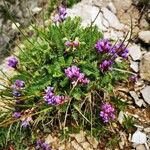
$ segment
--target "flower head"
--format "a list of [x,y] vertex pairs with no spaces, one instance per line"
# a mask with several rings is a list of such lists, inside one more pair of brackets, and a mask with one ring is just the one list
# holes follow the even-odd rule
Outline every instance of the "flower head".
[[73,44],[75,47],[79,46],[79,41],[75,40],[74,42],[73,40]]
[[103,72],[108,71],[111,67],[113,63],[113,61],[111,60],[104,60],[104,62],[103,60],[99,66],[100,70]]
[[20,118],[21,116],[21,112],[14,112],[12,116],[16,118]]
[[54,92],[54,88],[52,87],[47,87],[47,89],[45,91],[46,93],[44,97],[43,97],[46,102],[51,105],[58,105],[64,102],[65,98],[64,96],[55,95]]
[[66,19],[67,11],[66,13],[66,8],[62,6],[61,5],[58,9],[58,13],[59,14],[55,15],[54,20],[54,22],[62,22]]
[[111,104],[105,103],[101,106],[100,116],[104,122],[105,123],[109,122],[110,120],[114,120],[115,118],[115,113],[114,115],[115,110],[112,106]]
[[85,74],[80,72],[80,68],[79,68],[75,66],[70,66],[72,67],[67,67],[69,68],[65,69],[65,73],[67,77],[71,80],[72,80],[72,82],[73,84],[78,81],[80,83],[87,84],[91,81],[89,79],[85,77]]
[[8,62],[8,66],[14,68],[16,68],[18,63],[18,61],[16,57],[9,57]]
[[12,96],[19,97],[21,96],[21,93],[19,91],[15,90],[13,90],[12,94],[14,95]]
[[107,40],[109,39],[104,39],[102,40],[98,40],[95,46],[95,47],[99,53],[109,53],[111,48],[111,43]]
[[38,149],[47,150],[51,150],[50,146],[46,143],[41,140],[37,140],[36,143],[36,147],[34,148]]
[[29,127],[29,125],[32,120],[32,118],[30,117],[26,117],[28,118],[23,118],[21,124],[21,126],[26,128],[28,125]]
[[133,75],[129,77],[129,81],[134,83],[137,82],[138,79],[137,75]]
[[72,46],[72,42],[68,41],[66,41],[65,44],[65,46],[69,47]]
[[115,44],[114,48],[117,55],[125,59],[127,59],[129,51],[124,44],[121,43],[116,45]]
[[14,84],[12,86],[13,89],[20,89],[24,87],[25,87],[25,82],[21,80],[16,80]]

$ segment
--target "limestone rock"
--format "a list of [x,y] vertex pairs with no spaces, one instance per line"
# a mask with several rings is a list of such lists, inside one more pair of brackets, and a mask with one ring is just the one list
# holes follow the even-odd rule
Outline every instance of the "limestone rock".
[[146,86],[145,88],[141,90],[142,95],[146,103],[147,102],[150,106],[150,86]]
[[145,80],[150,81],[150,52],[149,52],[145,54],[144,55],[141,60],[140,65],[140,74],[141,78]]
[[146,150],[145,146],[143,145],[138,145],[137,147],[136,145],[136,150]]
[[134,61],[142,59],[141,58],[142,54],[140,46],[139,46],[135,44],[129,47],[129,53],[132,58]]
[[119,30],[123,30],[124,26],[125,25],[121,24],[115,14],[114,14],[108,9],[104,7],[100,10],[102,10],[104,17],[109,23],[111,27],[116,29]]
[[146,143],[146,134],[141,132],[141,131],[138,130],[133,134],[132,138],[132,142],[136,144],[142,144]]
[[133,71],[137,73],[139,70],[139,63],[134,61],[130,61],[130,66],[133,70]]
[[150,45],[150,31],[140,31],[138,35],[139,39],[143,41],[145,43]]
[[72,147],[76,150],[83,150],[83,149],[75,140],[71,142]]
[[115,14],[117,13],[117,11],[113,3],[111,2],[109,2],[107,6],[108,9]]

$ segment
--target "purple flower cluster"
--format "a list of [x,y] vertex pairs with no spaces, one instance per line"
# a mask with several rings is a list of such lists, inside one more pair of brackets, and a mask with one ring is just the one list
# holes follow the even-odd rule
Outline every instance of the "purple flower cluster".
[[85,74],[80,72],[80,68],[79,68],[75,66],[70,66],[72,67],[67,67],[69,68],[65,69],[65,73],[67,77],[71,80],[72,80],[72,84],[75,84],[77,82],[84,84],[87,84],[91,81],[89,79],[85,77]]
[[15,57],[9,57],[8,62],[8,66],[14,68],[16,68],[18,63],[18,59]]
[[36,150],[40,149],[45,150],[51,150],[50,146],[46,143],[40,140],[37,140],[36,143],[36,148],[35,146]]
[[58,105],[63,103],[65,99],[65,97],[63,96],[55,95],[54,92],[54,88],[52,87],[47,87],[47,89],[45,91],[46,93],[44,97],[43,97],[46,102],[51,105]]
[[[22,123],[21,121],[21,126],[26,128],[28,125],[29,127],[29,125],[32,120],[32,118],[30,117],[25,117],[27,118],[23,118],[21,119]],[[19,118],[22,116],[21,112],[17,111],[12,114],[13,117],[18,119]]]
[[23,118],[21,124],[21,126],[26,128],[28,125],[29,127],[29,125],[32,120],[32,118],[30,117],[25,117],[27,118]]
[[100,70],[103,72],[104,72],[111,69],[113,62],[112,60],[104,60],[104,62],[103,60],[99,66]]
[[95,46],[95,47],[99,53],[109,53],[112,46],[110,42],[109,43],[108,39],[103,39],[105,40],[98,40]]
[[133,75],[129,77],[129,81],[133,83],[137,82],[138,78],[137,75]]
[[14,112],[12,116],[15,118],[20,118],[21,116],[21,112]]
[[110,120],[114,120],[115,118],[115,114],[114,113],[115,111],[111,104],[105,103],[101,106],[100,116],[102,119],[104,123],[106,123],[110,121]]
[[61,5],[58,9],[58,13],[54,18],[54,22],[62,22],[66,19],[67,11],[66,13],[66,8],[62,6]]
[[72,42],[71,41],[67,41],[65,42],[65,46],[70,47],[72,46],[77,47],[79,46],[79,41],[76,40]]
[[119,44],[121,43],[113,45],[107,40],[109,39],[104,39],[102,40],[98,40],[95,46],[95,47],[99,53],[106,54],[107,54],[108,58],[104,60],[100,63],[99,67],[102,72],[104,72],[110,69],[112,66],[114,62],[117,57],[122,57],[123,59],[127,59],[128,55],[128,51],[129,52],[125,45],[123,43]]
[[117,45],[113,45],[107,40],[109,39],[105,39],[101,40],[98,40],[95,46],[95,47],[99,53],[106,53],[110,55],[115,55],[117,58],[117,56],[121,57],[125,59],[128,57],[128,52],[129,52],[125,45],[123,43],[115,44]]
[[25,82],[21,80],[16,80],[13,86],[11,86],[15,89],[20,89],[24,87],[25,87]]
[[14,84],[12,85],[13,91],[14,92],[12,92],[15,97],[20,97],[21,95],[20,91],[17,91],[25,87],[25,82],[21,80],[16,80]]

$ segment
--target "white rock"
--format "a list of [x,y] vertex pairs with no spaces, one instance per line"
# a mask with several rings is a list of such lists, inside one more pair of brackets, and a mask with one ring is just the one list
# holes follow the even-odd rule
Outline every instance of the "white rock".
[[141,58],[142,54],[140,46],[139,46],[135,44],[129,47],[129,53],[132,58],[134,61],[142,59]]
[[145,146],[143,145],[138,145],[137,147],[136,145],[136,150],[146,150]]
[[140,65],[140,74],[141,78],[145,80],[150,81],[150,52],[146,52],[148,53],[144,54],[141,60]]
[[140,99],[139,98],[135,91],[131,91],[129,92],[131,96],[134,100],[136,105],[140,107],[142,106],[143,102],[143,101],[144,100]]
[[122,124],[124,119],[124,115],[125,115],[123,111],[120,111],[118,116],[118,120],[120,124]]
[[93,146],[93,148],[97,149],[98,144],[99,142],[93,137],[88,136],[87,139],[89,143]]
[[114,14],[108,9],[104,7],[100,10],[102,10],[104,17],[109,23],[109,25],[113,28],[117,29],[118,30],[123,30],[124,26],[125,25],[121,24],[115,14]]
[[141,90],[142,95],[146,103],[147,102],[150,106],[150,86],[146,86],[145,88]]
[[148,128],[144,128],[144,132],[149,133],[150,133],[150,127],[146,127]]
[[50,134],[46,137],[45,141],[47,144],[54,143],[56,141],[56,137],[52,137]]
[[136,101],[140,100],[139,99],[139,98],[135,91],[131,91],[129,92],[132,98]]
[[134,72],[138,72],[139,70],[139,62],[131,61],[130,62],[130,66],[133,70]]
[[[94,22],[95,17],[96,17],[99,11],[99,8],[95,6],[92,6],[88,4],[82,5],[80,3],[75,5],[74,4],[73,8],[69,9],[67,9],[67,15],[73,18],[77,16],[80,16],[82,20],[82,26],[86,27],[86,26],[90,25],[93,20]],[[108,29],[103,25],[102,20],[103,22],[103,17],[102,13],[99,13],[98,17],[97,18],[94,23],[96,25],[97,25],[100,30],[105,31]]]
[[85,143],[81,143],[82,147],[86,150],[88,150],[90,148],[90,144],[87,142],[83,142]]
[[137,106],[141,107],[144,103],[142,99],[139,100],[135,102]]
[[36,7],[32,9],[32,12],[35,14],[39,13],[42,9],[41,7]]
[[109,2],[107,6],[107,8],[115,14],[117,13],[117,11],[113,3],[111,2]]
[[131,141],[135,144],[142,144],[146,143],[146,134],[141,132],[138,130],[133,134],[132,139]]
[[140,31],[138,35],[139,39],[140,39],[145,43],[150,44],[150,31]]
[[18,30],[18,27],[20,27],[20,24],[18,23],[12,23],[12,29],[14,30]]
[[85,142],[85,133],[82,131],[81,130],[79,134],[75,134],[75,138],[78,143],[79,143]]
[[74,140],[75,141],[71,141],[71,143],[72,147],[76,150],[83,150],[83,148]]

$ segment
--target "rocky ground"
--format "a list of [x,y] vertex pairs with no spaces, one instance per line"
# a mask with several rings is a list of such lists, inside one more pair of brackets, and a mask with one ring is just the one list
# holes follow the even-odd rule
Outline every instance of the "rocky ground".
[[[114,40],[123,40],[128,31],[130,32],[133,25],[132,37],[130,41],[129,48],[129,58],[131,70],[134,74],[138,76],[138,79],[135,85],[131,87],[126,85],[122,86],[118,86],[114,91],[118,93],[122,99],[126,99],[126,100],[129,105],[129,109],[120,112],[118,118],[119,123],[121,124],[125,114],[126,115],[131,116],[136,120],[134,125],[136,130],[132,134],[124,131],[117,131],[120,138],[119,147],[114,150],[122,149],[123,150],[130,150],[128,149],[137,150],[150,150],[150,51],[149,53],[150,47],[150,12],[148,9],[145,14],[142,11],[142,9],[138,9],[137,1],[127,0],[122,1],[118,0],[82,0],[81,2],[73,6],[73,8],[67,10],[69,16],[80,16],[83,20],[81,25],[86,26],[89,24],[96,18],[95,23],[104,34],[104,38],[110,38]],[[45,138],[48,143],[52,144],[53,150],[57,149],[60,150],[101,150],[106,149],[105,146],[102,146],[102,143],[93,138],[87,137],[85,133],[81,130],[80,134],[76,134],[70,135],[69,142],[65,142],[60,140],[53,135],[49,135]],[[5,67],[5,64],[2,64],[0,68],[5,72],[9,74],[12,71]],[[117,128],[117,123],[112,125]],[[50,22],[46,19],[46,23]],[[130,24],[132,19],[132,25]],[[130,38],[128,35],[128,39]]]

